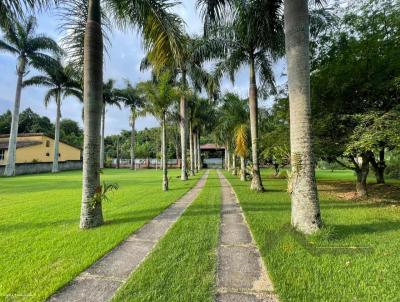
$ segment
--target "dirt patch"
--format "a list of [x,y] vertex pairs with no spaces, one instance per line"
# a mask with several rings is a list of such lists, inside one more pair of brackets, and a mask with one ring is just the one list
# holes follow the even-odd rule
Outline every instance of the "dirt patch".
[[327,181],[322,181],[318,183],[318,188],[321,193],[326,194],[337,197],[344,200],[358,201],[369,202],[376,202],[392,204],[400,206],[400,186],[393,185],[387,184],[368,184],[367,188],[368,192],[368,197],[359,198],[355,190],[355,183],[351,182]]

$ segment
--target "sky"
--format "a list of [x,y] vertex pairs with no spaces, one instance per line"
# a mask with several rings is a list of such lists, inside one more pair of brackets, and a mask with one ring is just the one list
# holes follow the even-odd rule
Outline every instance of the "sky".
[[[104,75],[104,81],[111,78],[116,80],[116,87],[123,88],[125,78],[134,84],[141,81],[149,79],[149,72],[140,72],[139,68],[141,60],[145,55],[141,42],[140,35],[133,31],[125,32],[114,29],[110,35],[111,41],[109,51],[109,56],[105,56]],[[12,109],[15,95],[16,79],[16,57],[5,53],[0,53],[0,114]],[[22,90],[21,105],[21,111],[29,107],[35,112],[41,115],[46,116],[54,123],[56,112],[55,102],[51,102],[46,108],[43,102],[46,89],[38,87],[27,87]],[[196,9],[194,0],[183,0],[179,6],[173,9],[185,20],[187,33],[202,35],[202,24],[199,13]],[[129,129],[129,110],[125,108],[120,109],[107,106],[105,129],[106,135],[116,134],[125,129]],[[58,41],[63,34],[58,30],[59,21],[54,10],[37,15],[38,24],[37,33],[44,34]],[[243,97],[248,97],[248,68],[244,66],[237,73],[234,85],[226,77],[221,84],[221,91],[226,92],[234,92]],[[75,120],[82,126],[82,105],[75,98],[66,98],[62,104],[62,118],[67,118]],[[143,118],[139,118],[136,124],[137,130],[158,126],[157,122],[151,115]],[[283,59],[274,65],[274,71],[279,85],[285,80],[281,76],[285,68]],[[30,70],[26,78],[38,73],[34,70]],[[268,102],[260,100],[260,106],[268,106]]]

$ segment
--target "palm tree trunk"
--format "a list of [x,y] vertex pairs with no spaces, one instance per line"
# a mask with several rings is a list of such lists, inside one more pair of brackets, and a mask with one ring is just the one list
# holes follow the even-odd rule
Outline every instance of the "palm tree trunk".
[[198,145],[197,138],[197,133],[195,132],[193,132],[194,149],[193,154],[194,152],[194,160],[193,158],[194,163],[194,167],[195,173],[198,173],[199,168],[198,167],[198,163],[197,159],[198,155],[197,156],[198,150],[198,148],[197,143]]
[[237,175],[236,166],[236,156],[233,152],[232,157],[232,175],[236,175],[235,176]]
[[240,157],[241,165],[241,170],[240,179],[241,181],[245,181],[246,179],[246,174],[245,159],[244,157]]
[[131,162],[131,169],[134,170],[136,169],[135,162],[135,143],[136,138],[135,134],[135,113],[134,109],[132,109],[131,116],[131,144],[130,148]]
[[290,117],[290,131],[291,153],[292,173],[290,181],[292,207],[291,220],[292,226],[301,232],[307,234],[317,231],[322,225],[315,175],[315,169],[312,145],[310,115],[311,115],[310,100],[310,78],[309,55],[309,23],[308,0],[284,0],[285,34],[286,54],[288,62],[288,75],[289,95]]
[[225,146],[224,153],[224,169],[227,170],[228,168],[228,153],[227,146]]
[[252,180],[250,188],[255,191],[262,192],[264,191],[259,168],[258,157],[258,110],[257,91],[255,71],[254,60],[253,56],[250,59],[250,76],[249,99],[250,123],[251,135],[252,157],[252,165],[253,163],[252,172]]
[[101,132],[100,150],[100,168],[103,169],[104,167],[104,157],[105,153],[104,146],[105,125],[105,116],[106,112],[105,109],[106,105],[104,102],[102,112]]
[[59,159],[59,149],[60,129],[61,109],[61,99],[60,92],[58,92],[56,98],[56,105],[57,109],[56,118],[55,130],[54,145],[54,154],[53,161],[52,172],[55,173],[59,172],[59,163],[58,165]]
[[117,169],[121,168],[120,167],[120,147],[119,136],[117,137],[116,152],[116,157],[117,155],[116,161],[117,159],[116,165],[117,163]]
[[230,150],[228,146],[227,149],[227,171],[230,171],[231,169],[231,159]]
[[195,175],[194,168],[194,149],[193,134],[192,123],[190,120],[189,125],[189,143],[190,161],[190,174],[191,176]]
[[100,0],[89,0],[88,17],[85,31],[84,50],[84,139],[83,162],[83,179],[82,202],[80,220],[80,227],[84,229],[98,226],[103,224],[102,206],[101,202],[94,202],[95,194],[102,190],[100,183],[99,159],[100,151],[100,132],[101,116],[103,104],[102,94],[103,78],[103,44],[101,24],[101,15]]
[[187,104],[185,96],[181,96],[180,103],[180,121],[181,143],[181,180],[186,181],[188,178],[186,165],[186,161],[187,139]]
[[23,76],[25,72],[26,60],[24,57],[20,57],[18,61],[19,61],[18,68],[18,74],[15,98],[11,125],[9,141],[7,155],[7,162],[4,173],[5,176],[15,176],[16,149],[18,133],[19,116],[20,106],[22,87]]
[[197,134],[197,149],[198,147],[197,155],[198,169],[201,170],[202,168],[201,156],[200,141],[200,133],[198,129]]
[[165,123],[166,118],[165,113],[163,113],[162,122],[162,160],[163,178],[162,187],[163,191],[168,191],[168,176],[167,157],[167,153],[166,134],[166,121]]

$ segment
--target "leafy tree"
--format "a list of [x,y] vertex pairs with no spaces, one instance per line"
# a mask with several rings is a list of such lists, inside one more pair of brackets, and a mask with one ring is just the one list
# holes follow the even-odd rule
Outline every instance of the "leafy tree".
[[[338,30],[324,37],[318,57],[313,62],[312,90],[313,108],[317,142],[316,149],[322,159],[339,162],[348,168],[354,169],[358,177],[356,186],[359,196],[367,194],[366,181],[369,170],[369,163],[373,164],[378,174],[378,181],[383,181],[382,176],[384,168],[384,161],[385,149],[390,150],[393,144],[386,137],[378,117],[386,114],[391,115],[391,110],[399,104],[399,92],[396,82],[400,68],[400,63],[398,59],[400,52],[396,43],[400,36],[398,24],[400,24],[400,7],[389,1],[366,1],[347,12],[340,21]],[[351,164],[343,162],[342,158],[347,158]],[[371,136],[371,131],[375,131],[375,135]],[[380,144],[380,151],[376,146]]]
[[33,85],[44,86],[49,89],[44,98],[44,103],[46,108],[53,97],[56,104],[56,118],[54,140],[55,140],[54,147],[54,155],[52,171],[54,173],[59,172],[59,167],[58,163],[59,159],[60,121],[61,123],[61,109],[62,99],[68,96],[74,96],[82,102],[82,93],[80,83],[75,71],[71,65],[63,66],[61,61],[61,57],[58,57],[56,61],[52,64],[43,68],[46,75],[33,76],[33,77],[23,82],[24,87]]
[[68,144],[79,147],[81,148],[83,143],[83,131],[79,126],[79,125],[76,121],[69,119],[62,119],[60,125],[60,140]]
[[17,82],[16,93],[12,117],[7,162],[4,174],[6,176],[13,176],[15,173],[15,168],[16,146],[18,131],[19,115],[23,78],[26,73],[29,65],[39,70],[53,65],[55,60],[45,52],[57,53],[61,52],[55,41],[50,38],[43,35],[36,35],[35,30],[37,25],[35,18],[31,16],[20,22],[18,21],[11,23],[4,29],[4,36],[0,43],[0,51],[4,51],[17,56]]

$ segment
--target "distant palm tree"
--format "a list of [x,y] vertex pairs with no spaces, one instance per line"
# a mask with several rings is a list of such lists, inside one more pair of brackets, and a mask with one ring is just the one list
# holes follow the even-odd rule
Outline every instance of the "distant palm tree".
[[245,160],[247,156],[248,152],[248,128],[246,124],[242,124],[238,126],[237,126],[235,130],[235,152],[240,158],[240,177],[241,181],[245,181],[246,179],[246,173]]
[[17,82],[16,93],[13,112],[8,151],[7,162],[4,174],[6,176],[13,176],[15,173],[15,168],[16,146],[18,131],[19,115],[23,78],[26,73],[29,65],[40,70],[53,65],[55,60],[45,52],[56,54],[60,53],[60,49],[55,41],[48,37],[35,34],[36,25],[36,19],[32,16],[20,22],[14,22],[6,27],[4,31],[4,38],[0,42],[0,51],[8,52],[17,56],[18,61],[17,68]]
[[160,121],[162,129],[162,159],[163,177],[162,186],[163,192],[168,190],[167,151],[167,145],[166,116],[170,107],[176,99],[178,95],[177,91],[173,85],[172,77],[170,72],[164,71],[158,78],[156,82],[152,81],[138,83],[137,88],[140,94],[145,100],[144,107],[144,111],[153,115]]
[[82,95],[81,85],[79,81],[79,77],[71,65],[63,66],[61,61],[61,57],[58,57],[54,64],[45,67],[44,70],[47,75],[39,76],[35,76],[23,82],[23,87],[35,85],[48,87],[49,89],[44,98],[44,103],[46,108],[53,97],[55,101],[57,109],[56,117],[54,141],[54,153],[52,171],[54,173],[59,172],[59,145],[60,133],[61,111],[61,105],[62,99],[68,96],[74,96],[83,102]]
[[[284,53],[284,44],[283,21],[281,17],[279,1],[267,1],[263,0],[251,1],[246,1],[232,0],[232,18],[221,24],[217,24],[212,26],[208,25],[207,39],[203,41],[202,46],[197,48],[198,57],[205,59],[212,59],[220,57],[221,61],[217,65],[216,73],[222,76],[223,72],[229,74],[233,82],[235,74],[243,64],[249,66],[249,100],[250,122],[252,153],[252,159],[253,175],[251,185],[251,190],[264,191],[261,179],[258,160],[258,95],[262,92],[265,94],[274,89],[274,78],[271,66],[271,62],[275,60]],[[256,81],[258,73],[262,89],[258,89]]]
[[122,89],[116,90],[116,94],[120,96],[121,100],[126,106],[130,108],[130,116],[131,136],[130,147],[131,165],[131,169],[134,170],[135,168],[135,156],[136,134],[136,130],[135,128],[136,120],[139,116],[143,116],[144,112],[142,109],[144,104],[144,100],[139,96],[137,90],[133,87],[129,81],[126,81],[126,88]]
[[[85,229],[100,225],[104,222],[101,202],[93,203],[96,192],[101,191],[99,165],[100,129],[102,108],[103,62],[102,10],[100,0],[88,0],[88,17],[86,22],[84,44],[84,130],[85,128],[83,159],[83,183],[80,227]],[[133,26],[142,33],[145,49],[152,49],[155,57],[166,60],[179,51],[182,27],[182,20],[174,14],[169,11],[175,3],[163,0],[143,1],[135,1],[106,0],[107,10],[113,14],[115,20],[123,27]]]
[[108,81],[103,84],[103,101],[102,112],[101,131],[100,154],[100,168],[104,168],[104,159],[105,151],[104,147],[105,131],[105,123],[106,109],[107,105],[110,106],[115,106],[121,109],[121,104],[119,103],[124,101],[123,100],[122,96],[118,95],[117,91],[114,87],[115,81],[111,79],[108,80]]

